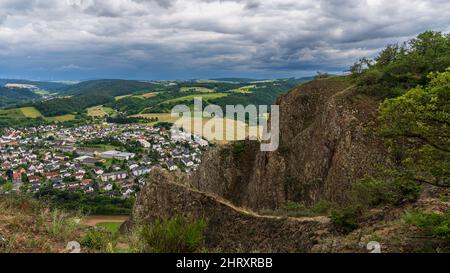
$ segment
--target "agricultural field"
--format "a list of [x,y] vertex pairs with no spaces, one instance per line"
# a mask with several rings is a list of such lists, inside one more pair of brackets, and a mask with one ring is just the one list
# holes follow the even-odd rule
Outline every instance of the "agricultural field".
[[[210,141],[222,144],[228,142],[225,141],[226,135],[233,135],[233,140],[241,140],[251,135],[257,137],[261,136],[261,129],[250,127],[244,122],[225,118],[209,118],[209,117],[185,119],[176,117],[172,117],[170,113],[161,113],[159,114],[141,114],[133,116],[134,117],[149,118],[158,118],[158,122],[152,122],[154,123],[163,122],[174,123],[177,127],[184,128],[188,132],[200,135],[201,134]],[[241,130],[245,131],[245,136],[238,136],[236,133],[237,130]],[[214,128],[214,124],[218,125],[216,131]],[[217,135],[219,140],[215,139]]]
[[229,92],[235,93],[248,94],[253,93],[253,89],[257,88],[256,87],[256,85],[248,85],[250,86],[239,87],[241,88],[230,90]]
[[127,95],[117,96],[116,95],[115,100],[118,101],[125,98],[133,96],[133,94],[129,94]]
[[187,101],[193,101],[195,97],[201,97],[204,99],[202,100],[216,99],[225,97],[229,95],[230,94],[222,93],[215,93],[213,94],[199,94],[191,95],[173,99],[167,100],[163,102],[166,103],[173,103]]
[[151,122],[154,123],[163,122],[174,123],[177,119],[178,118],[173,118],[170,113],[157,113],[153,114],[139,114],[131,116],[132,117],[143,118],[147,119],[151,119],[158,118],[158,121],[156,122]]
[[[201,118],[191,118],[190,120],[187,118],[181,118],[174,122],[177,127],[182,128],[188,132],[198,135],[201,135],[209,141],[214,143],[223,144],[232,141],[243,140],[251,136],[258,138],[261,134],[261,129],[254,127],[250,127],[245,123],[241,121],[224,118],[208,118],[205,117]],[[227,136],[231,136],[231,138],[227,140]]]
[[23,119],[28,118],[36,119],[39,118],[43,118],[48,121],[51,122],[61,122],[70,121],[75,119],[75,115],[71,114],[64,115],[60,116],[50,117],[45,117],[34,107],[21,107],[23,108],[1,109],[0,110],[0,118],[4,117],[5,118]]
[[140,95],[140,97],[147,98],[151,98],[156,96],[160,93],[156,92],[150,92],[148,93],[147,93]]
[[16,108],[12,109],[0,109],[0,117],[9,118],[25,118],[25,117],[23,113],[20,108]]
[[19,108],[22,112],[25,117],[30,118],[37,118],[42,117],[42,114],[34,107],[22,107],[24,108]]
[[52,117],[45,117],[45,120],[52,122],[63,122],[75,120],[76,116],[72,114],[66,114],[68,115],[64,115]]
[[202,87],[181,87],[180,90],[181,93],[192,92],[207,93],[211,93],[216,92],[213,90],[208,88]]
[[87,111],[88,116],[95,117],[103,117],[109,115],[111,115],[115,112],[114,111],[112,108],[100,106],[93,106],[95,107],[88,108]]

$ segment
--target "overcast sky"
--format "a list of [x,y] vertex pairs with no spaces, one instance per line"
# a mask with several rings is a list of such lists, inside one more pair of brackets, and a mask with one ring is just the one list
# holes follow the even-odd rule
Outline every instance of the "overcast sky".
[[386,44],[405,40],[429,29],[450,33],[450,0],[336,0],[332,1],[316,0],[0,0],[0,78],[17,78],[63,80],[100,78],[173,79],[231,77],[277,78],[282,77],[299,77],[313,74],[317,71],[342,72],[353,62],[363,56],[372,56]]

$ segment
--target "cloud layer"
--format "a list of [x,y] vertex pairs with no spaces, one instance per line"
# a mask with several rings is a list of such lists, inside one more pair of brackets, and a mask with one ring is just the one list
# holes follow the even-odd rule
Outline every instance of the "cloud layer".
[[175,78],[208,78],[226,76],[260,77],[265,78],[307,75],[319,71],[341,72],[357,59],[363,56],[371,56],[388,43],[405,40],[425,30],[450,31],[450,2],[446,0],[337,0],[331,1],[317,0],[144,0],[0,0],[0,77],[20,77],[49,79],[114,78],[164,79]]

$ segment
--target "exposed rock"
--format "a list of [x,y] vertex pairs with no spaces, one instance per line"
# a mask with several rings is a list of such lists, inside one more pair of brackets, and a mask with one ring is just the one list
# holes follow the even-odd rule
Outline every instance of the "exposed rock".
[[151,172],[150,178],[136,202],[131,221],[127,224],[129,228],[144,223],[151,222],[157,219],[167,219],[177,215],[196,218],[205,218],[208,222],[208,227],[205,235],[207,248],[225,251],[260,251],[283,252],[309,252],[320,238],[328,233],[329,221],[327,217],[303,218],[289,218],[262,216],[235,206],[220,198],[174,182],[174,176],[164,170],[156,169]]
[[[131,221],[127,224],[128,228],[157,219],[165,219],[178,215],[207,218],[209,222],[206,238],[206,242],[209,248],[227,251],[254,251],[299,252],[323,251],[323,246],[328,249],[328,243],[317,247],[317,242],[327,242],[327,238],[332,238],[329,221],[327,217],[307,218],[286,218],[260,215],[243,208],[250,208],[255,211],[280,208],[289,200],[311,204],[322,199],[344,204],[348,199],[349,190],[353,182],[365,176],[377,172],[379,164],[385,166],[390,164],[382,141],[369,133],[370,123],[376,121],[378,103],[371,98],[355,94],[348,82],[341,78],[309,82],[295,89],[280,98],[277,102],[280,106],[280,148],[275,152],[260,152],[259,143],[254,141],[245,141],[215,148],[205,154],[200,169],[190,178],[157,170],[153,171],[147,184],[142,190],[136,202]],[[362,246],[356,246],[360,250]]]
[[276,209],[290,200],[310,204],[322,199],[339,203],[346,203],[352,182],[377,171],[379,165],[389,165],[389,160],[381,139],[376,138],[368,132],[369,124],[376,120],[378,102],[371,98],[355,94],[348,82],[342,79],[329,79],[306,83],[283,96],[277,102],[280,106],[280,147],[277,152],[260,152],[256,143],[246,142],[246,149],[237,160],[233,154],[233,145],[218,148],[206,154],[204,162],[192,181],[192,185],[202,190],[215,193],[234,202],[234,204],[255,209]]

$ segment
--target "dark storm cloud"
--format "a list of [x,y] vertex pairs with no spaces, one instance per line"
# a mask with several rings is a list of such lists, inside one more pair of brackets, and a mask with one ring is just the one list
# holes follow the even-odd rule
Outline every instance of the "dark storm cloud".
[[81,78],[104,77],[130,77],[135,78],[158,77],[164,78],[234,76],[277,77],[310,74],[317,70],[328,71],[343,71],[354,61],[364,56],[372,56],[386,44],[405,40],[425,30],[432,29],[446,32],[450,31],[450,2],[442,0],[369,0],[365,1],[355,0],[314,1],[298,0],[259,1],[253,0],[16,0],[0,0],[0,77],[11,75],[23,75],[33,77]]

